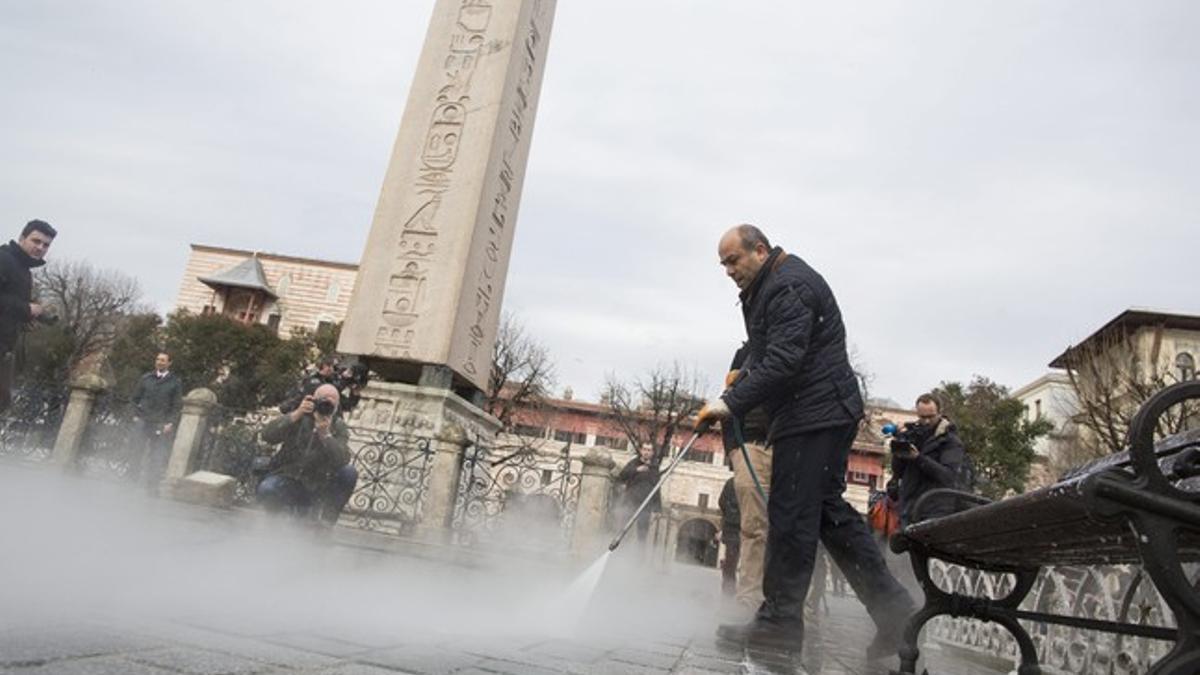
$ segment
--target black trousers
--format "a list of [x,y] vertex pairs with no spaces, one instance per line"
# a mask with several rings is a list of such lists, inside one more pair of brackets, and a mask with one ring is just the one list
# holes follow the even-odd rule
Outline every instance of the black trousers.
[[818,540],[824,544],[831,558],[841,570],[877,625],[883,628],[910,610],[912,600],[887,569],[883,558],[860,514],[844,500],[845,476],[850,449],[858,425],[852,424],[818,430],[775,440],[768,512],[769,525],[763,586],[765,599],[758,612],[758,619],[803,627],[803,607],[812,579]]

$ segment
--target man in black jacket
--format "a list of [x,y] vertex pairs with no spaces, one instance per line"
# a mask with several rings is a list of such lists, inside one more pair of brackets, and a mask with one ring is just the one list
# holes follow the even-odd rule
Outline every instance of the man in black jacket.
[[182,382],[170,369],[171,361],[170,355],[164,351],[156,355],[153,370],[143,375],[136,386],[131,399],[142,439],[142,452],[139,466],[140,482],[150,489],[162,478],[169,456],[170,448],[182,401]]
[[327,526],[333,526],[354,491],[358,478],[349,448],[349,430],[337,412],[340,398],[337,388],[330,384],[321,384],[289,413],[274,419],[263,428],[261,435],[264,442],[281,446],[271,458],[267,475],[257,486],[257,499],[270,512],[286,511],[298,516],[310,518]]
[[[961,489],[958,479],[965,457],[965,450],[950,420],[942,416],[938,400],[930,394],[924,394],[917,399],[916,408],[918,420],[909,433],[912,443],[891,442],[893,481],[897,484],[902,527],[915,522],[913,507],[919,498],[931,490],[941,488]],[[939,499],[935,495],[922,506],[922,519],[947,515],[955,511],[954,499]]]
[[[623,502],[625,517],[633,513],[653,490],[660,478],[659,465],[655,460],[653,448],[647,446],[639,449],[638,455],[628,462],[617,476],[617,481],[624,485]],[[654,493],[653,498],[639,516],[636,525],[638,542],[645,542],[653,512],[661,511],[661,493]]]
[[877,635],[867,652],[872,658],[896,653],[905,620],[914,606],[911,598],[891,575],[861,516],[843,498],[848,455],[864,410],[856,377],[849,364],[841,314],[832,292],[822,277],[799,258],[772,247],[764,234],[754,226],[744,224],[728,231],[718,244],[720,262],[739,289],[748,338],[746,359],[734,383],[719,397],[700,411],[698,425],[733,416],[739,419],[761,404],[769,419],[768,442],[774,446],[768,513],[769,531],[763,586],[765,600],[749,624],[720,626],[717,636],[729,642],[748,643],[799,652],[803,635],[803,607],[812,578],[819,539],[845,574],[877,626]]
[[44,258],[57,233],[53,227],[41,220],[32,220],[22,229],[19,239],[0,247],[0,413],[11,405],[11,394],[14,372],[15,351],[19,337],[29,323],[47,315],[42,305],[32,301],[32,280],[31,269],[45,264]]

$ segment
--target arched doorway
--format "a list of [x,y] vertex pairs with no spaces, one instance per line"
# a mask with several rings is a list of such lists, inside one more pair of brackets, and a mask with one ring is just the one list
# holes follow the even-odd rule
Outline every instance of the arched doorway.
[[717,527],[708,520],[701,518],[693,518],[682,523],[678,531],[675,558],[676,562],[713,567],[717,566],[718,556]]

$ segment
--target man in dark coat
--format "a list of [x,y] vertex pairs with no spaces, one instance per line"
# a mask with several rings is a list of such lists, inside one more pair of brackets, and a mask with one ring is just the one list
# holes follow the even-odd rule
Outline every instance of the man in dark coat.
[[[647,446],[639,449],[638,455],[626,464],[616,478],[624,486],[623,504],[626,517],[631,516],[651,492],[660,479],[659,464],[655,461],[653,448]],[[639,516],[636,525],[638,541],[643,543],[647,535],[653,512],[661,511],[661,493],[654,493],[654,497]]]
[[268,511],[287,511],[300,517],[310,517],[328,526],[333,526],[353,493],[358,477],[348,446],[349,430],[336,411],[341,396],[332,384],[321,384],[312,394],[305,396],[294,410],[273,420],[263,428],[261,435],[264,442],[281,445],[268,464],[268,474],[257,486],[257,498]]
[[169,353],[160,352],[156,355],[154,370],[144,374],[138,382],[132,395],[131,400],[139,426],[139,430],[143,441],[141,459],[139,463],[140,481],[150,489],[162,478],[169,456],[170,448],[182,402],[182,381],[170,370],[171,360]]
[[[958,480],[965,457],[965,450],[952,422],[941,415],[939,401],[931,394],[924,394],[917,399],[916,407],[918,420],[909,433],[912,443],[903,444],[893,440],[891,444],[893,481],[897,484],[901,523],[903,527],[915,522],[913,507],[921,496],[934,489],[942,488],[963,489]],[[939,499],[935,495],[922,506],[922,519],[947,515],[955,511],[955,499]]]
[[841,314],[831,290],[820,275],[799,258],[772,247],[764,234],[752,225],[742,225],[727,231],[718,245],[719,261],[739,288],[748,339],[746,359],[735,380],[722,396],[700,410],[698,425],[733,416],[741,418],[761,404],[769,419],[768,442],[774,446],[768,513],[769,529],[763,588],[765,598],[754,619],[746,624],[720,626],[718,636],[727,642],[748,643],[799,652],[803,635],[803,607],[812,578],[819,539],[845,574],[877,626],[877,635],[867,652],[872,658],[896,653],[904,624],[914,605],[911,598],[890,574],[861,516],[843,498],[848,457],[864,408],[855,374],[849,364]]
[[0,413],[11,405],[11,395],[15,366],[15,353],[20,335],[29,323],[47,315],[44,306],[32,301],[32,280],[31,269],[45,264],[44,258],[57,233],[53,227],[41,220],[32,220],[22,229],[19,239],[0,246]]

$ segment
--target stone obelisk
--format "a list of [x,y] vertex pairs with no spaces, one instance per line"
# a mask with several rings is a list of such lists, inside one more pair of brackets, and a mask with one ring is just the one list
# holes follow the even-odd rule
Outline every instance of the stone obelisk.
[[[400,495],[382,500],[411,506],[405,516],[423,536],[442,539],[452,531],[465,451],[472,444],[484,443],[500,424],[479,407],[479,393],[486,385],[556,0],[437,0],[372,223],[338,349],[364,358],[376,374],[348,419],[358,438],[409,439],[379,447],[360,447],[355,453],[380,459],[382,493]],[[394,471],[400,464],[413,470]]]
[[361,355],[386,380],[416,383],[436,368],[458,388],[482,390],[486,385],[556,0],[437,0],[372,224],[338,348],[341,353]]

